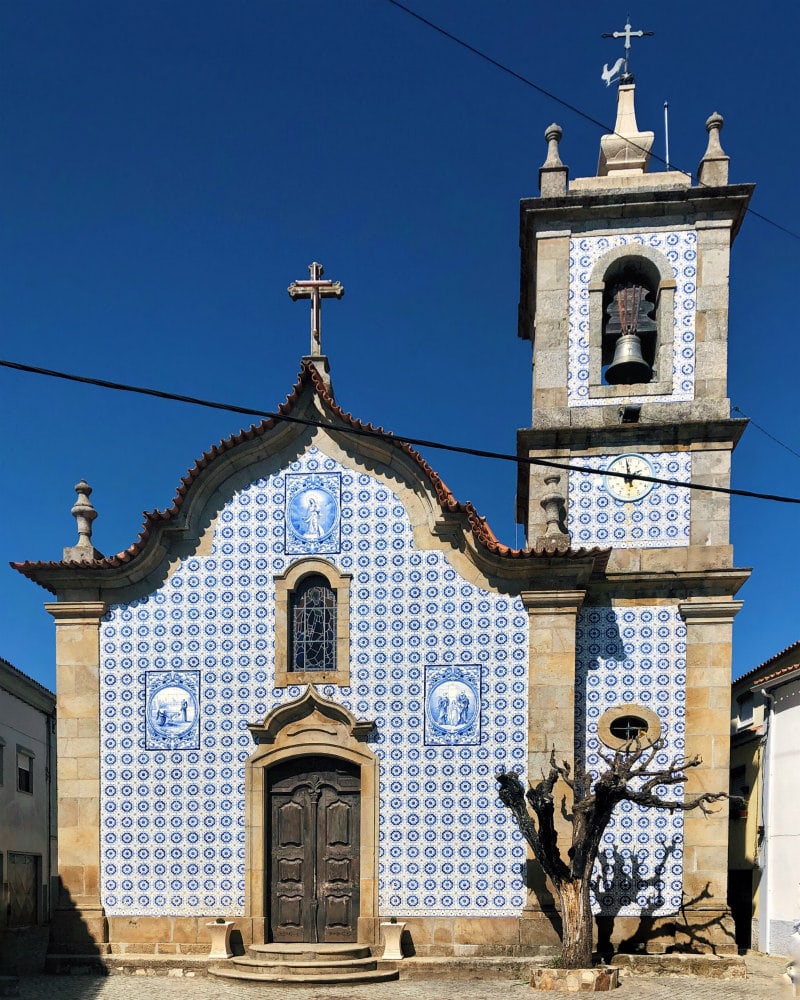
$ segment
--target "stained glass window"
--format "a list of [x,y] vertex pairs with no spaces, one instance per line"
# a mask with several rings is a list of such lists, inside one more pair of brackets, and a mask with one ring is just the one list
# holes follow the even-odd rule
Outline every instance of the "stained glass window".
[[291,596],[291,638],[290,671],[336,671],[336,595],[329,583],[320,573],[303,578]]

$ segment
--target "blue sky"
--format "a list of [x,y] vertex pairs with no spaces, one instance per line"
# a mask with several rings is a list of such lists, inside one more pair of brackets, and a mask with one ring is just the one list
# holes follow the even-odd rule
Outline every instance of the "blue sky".
[[[518,202],[537,193],[537,172],[545,154],[544,129],[554,119],[565,129],[561,152],[574,177],[595,174],[601,130],[436,34],[384,0],[262,2],[193,0],[29,0],[0,8],[0,358],[265,409],[275,408],[291,389],[308,342],[308,304],[292,303],[285,289],[316,258],[346,287],[345,298],[325,306],[323,332],[338,402],[355,415],[399,433],[513,453],[516,428],[530,424],[530,349],[516,334],[518,291]],[[414,9],[595,118],[613,125],[616,94],[599,80],[603,64],[622,54],[621,44],[599,37],[631,20],[656,35],[634,44],[638,124],[656,132],[655,152],[664,154],[663,102],[669,100],[671,162],[694,172],[706,145],[705,119],[715,109],[726,117],[722,143],[731,160],[731,181],[756,181],[753,209],[800,233],[797,187],[797,5],[773,4],[768,39],[727,3],[607,4],[408,0]],[[0,654],[50,687],[54,684],[52,620],[41,607],[49,595],[4,566],[11,560],[58,558],[75,539],[73,485],[83,476],[94,486],[96,547],[110,555],[136,539],[145,509],[168,507],[182,474],[208,446],[242,427],[241,417],[0,370],[4,450],[0,526]],[[797,451],[795,291],[800,242],[749,216],[735,245],[731,269],[730,394],[732,403]],[[736,565],[754,568],[735,627],[735,674],[748,669],[798,638],[795,622],[798,507],[734,499],[732,532]],[[425,455],[460,499],[473,501],[503,542],[515,544],[513,466],[433,452]],[[800,496],[800,460],[751,426],[734,456],[734,486]]]

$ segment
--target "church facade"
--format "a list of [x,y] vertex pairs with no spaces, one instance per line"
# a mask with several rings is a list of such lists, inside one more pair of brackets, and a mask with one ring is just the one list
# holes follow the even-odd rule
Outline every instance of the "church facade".
[[[77,485],[79,541],[59,561],[14,564],[55,596],[59,731],[59,865],[62,893],[54,924],[54,949],[63,952],[203,952],[209,919],[234,919],[245,941],[378,941],[380,920],[404,919],[417,954],[524,954],[557,943],[555,905],[497,797],[494,775],[503,768],[537,775],[551,752],[591,767],[631,735],[664,740],[663,759],[700,753],[705,760],[688,787],[727,790],[731,625],[746,572],[733,567],[726,498],[675,484],[728,485],[731,453],[745,422],[730,419],[725,370],[728,258],[751,188],[729,184],[715,116],[696,187],[682,173],[647,173],[630,82],[621,86],[617,134],[605,138],[598,177],[568,181],[553,126],[537,198],[522,201],[520,335],[535,345],[532,427],[519,432],[518,512],[528,543],[520,551],[503,546],[469,504],[461,504],[414,449],[353,419],[337,404],[318,337],[320,298],[342,291],[314,268],[294,294],[312,298],[312,349],[278,418],[232,437],[204,454],[185,477],[169,510],[149,514],[138,540],[125,552],[105,558],[92,546],[90,488]],[[707,818],[633,809],[620,810],[604,840],[593,886],[595,909],[613,945],[735,949],[726,899],[727,809]]]

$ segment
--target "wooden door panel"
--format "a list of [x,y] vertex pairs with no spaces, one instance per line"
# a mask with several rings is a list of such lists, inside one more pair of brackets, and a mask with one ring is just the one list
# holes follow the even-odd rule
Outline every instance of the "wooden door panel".
[[13,927],[35,926],[38,922],[39,858],[33,855],[13,852],[8,853],[8,926]]
[[343,780],[338,785],[330,784],[322,790],[323,807],[320,811],[321,830],[318,840],[317,868],[319,881],[318,896],[320,902],[319,925],[323,940],[334,942],[357,941],[357,918],[359,898],[359,874],[358,870],[360,795],[348,787]]
[[327,758],[305,758],[274,767],[269,776],[267,802],[269,862],[265,868],[271,875],[268,889],[269,941],[340,942],[356,941],[359,898],[360,771],[357,766]]
[[341,896],[329,895],[327,899],[326,927],[330,932],[337,933],[344,929],[349,929],[353,923],[352,919],[351,896]]
[[338,800],[327,806],[327,822],[328,846],[342,845],[346,846],[351,843],[350,832],[350,806],[343,801]]
[[346,858],[340,859],[332,859],[328,858],[326,862],[324,877],[326,882],[333,883],[348,883],[351,879],[351,869],[350,860]]
[[277,843],[279,847],[301,846],[303,842],[303,823],[305,816],[305,811],[301,805],[295,802],[288,802],[280,807],[278,811],[278,832]]
[[[292,897],[280,894],[277,898],[277,923],[288,935],[293,930],[299,933],[303,928],[303,897]],[[302,936],[296,940],[303,940]],[[288,936],[283,940],[289,940]]]

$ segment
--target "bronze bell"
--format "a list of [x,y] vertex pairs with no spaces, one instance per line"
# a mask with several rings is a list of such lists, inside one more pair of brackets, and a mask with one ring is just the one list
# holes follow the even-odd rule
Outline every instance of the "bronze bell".
[[611,385],[640,383],[649,381],[652,373],[651,368],[644,359],[642,355],[640,338],[637,333],[622,334],[616,342],[613,360],[606,372],[606,381]]
[[656,325],[650,315],[654,307],[648,300],[648,290],[637,281],[629,279],[618,283],[613,290],[611,301],[607,308],[609,319],[606,329],[606,335],[619,333],[615,346],[613,359],[605,374],[606,381],[611,385],[648,382],[652,376],[651,366],[644,360],[639,331],[655,331]]

